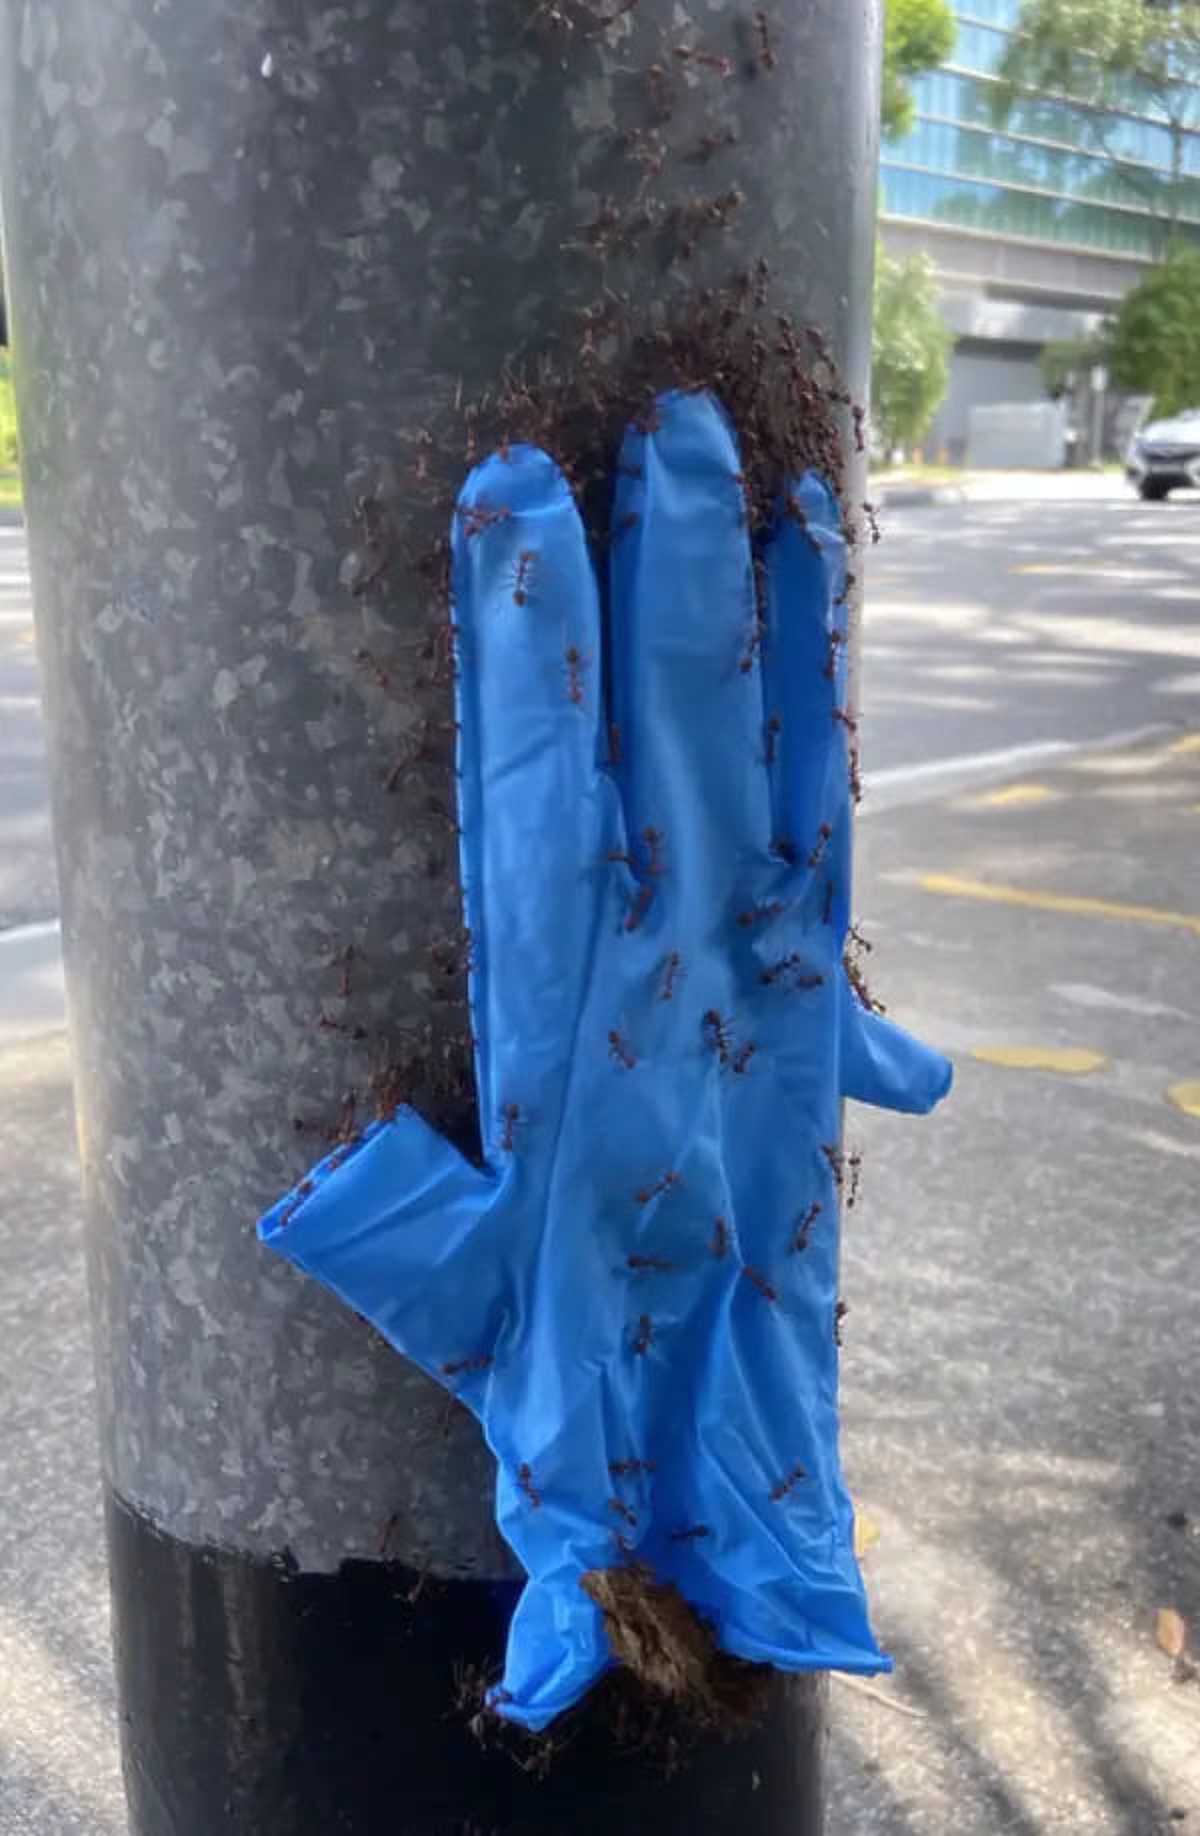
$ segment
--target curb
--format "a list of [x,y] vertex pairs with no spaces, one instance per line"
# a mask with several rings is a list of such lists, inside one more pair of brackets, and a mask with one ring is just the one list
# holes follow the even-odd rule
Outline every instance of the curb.
[[953,485],[937,486],[909,485],[898,485],[893,487],[883,486],[876,495],[876,503],[883,508],[904,508],[958,505],[968,501],[968,491],[962,486]]

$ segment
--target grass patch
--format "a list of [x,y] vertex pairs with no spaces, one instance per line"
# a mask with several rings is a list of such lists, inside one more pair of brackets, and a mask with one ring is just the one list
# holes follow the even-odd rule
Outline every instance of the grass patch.
[[9,354],[6,348],[0,347],[0,508],[19,508],[22,503],[22,486],[18,463],[17,426]]

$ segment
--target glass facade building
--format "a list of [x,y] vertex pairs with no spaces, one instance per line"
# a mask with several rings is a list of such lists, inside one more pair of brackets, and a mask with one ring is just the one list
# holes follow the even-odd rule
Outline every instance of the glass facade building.
[[[1121,110],[1103,116],[1105,153],[1081,148],[1078,110],[1049,95],[1022,97],[1003,133],[996,130],[990,108],[997,68],[1020,9],[1020,0],[963,0],[955,7],[957,39],[950,63],[913,83],[916,116],[912,133],[883,147],[882,182],[883,219],[1050,244],[1144,262],[1161,255],[1166,238],[1164,196],[1172,183],[1172,137],[1155,100],[1131,83]],[[1178,233],[1200,238],[1200,131],[1185,134],[1182,146],[1182,185],[1177,202]]]

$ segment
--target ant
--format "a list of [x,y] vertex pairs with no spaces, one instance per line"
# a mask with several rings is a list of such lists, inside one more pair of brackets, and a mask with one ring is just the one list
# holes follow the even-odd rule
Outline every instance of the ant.
[[653,1341],[654,1333],[653,1323],[648,1315],[643,1314],[639,1317],[637,1333],[632,1348],[635,1355],[646,1355]]
[[680,1183],[680,1175],[675,1171],[669,1171],[651,1186],[641,1189],[634,1194],[635,1201],[640,1207],[648,1204],[656,1197],[670,1190]]
[[822,922],[827,925],[832,922],[832,917],[834,894],[834,883],[830,881],[826,884],[823,902],[822,915]]
[[709,1045],[716,1051],[719,1061],[723,1065],[728,1065],[731,1057],[731,1043],[729,1025],[715,1008],[705,1012],[703,1019]]
[[626,1069],[631,1070],[636,1066],[637,1060],[632,1051],[628,1041],[614,1028],[608,1034],[609,1055]]
[[824,978],[821,974],[804,972],[804,960],[799,952],[791,952],[760,973],[760,982],[765,985],[773,985],[779,982],[786,982],[787,986],[798,991],[807,991],[823,985]]
[[637,1527],[637,1516],[633,1509],[620,1499],[610,1498],[608,1502],[609,1509],[619,1517],[631,1528]]
[[775,713],[769,717],[766,725],[765,744],[765,762],[769,765],[774,765],[777,759],[779,737],[782,731],[782,722],[779,714]]
[[747,1265],[742,1268],[742,1273],[768,1302],[774,1303],[778,1302],[778,1292],[765,1276],[759,1270]]
[[744,928],[750,928],[758,923],[771,921],[783,913],[784,907],[781,901],[773,901],[755,907],[749,908],[738,915],[737,923]]
[[788,837],[777,837],[770,844],[770,853],[775,858],[789,866],[797,865],[799,856],[796,844]]
[[642,885],[626,918],[624,927],[627,932],[632,933],[639,928],[653,900],[653,887],[647,882]]
[[841,1348],[844,1343],[842,1332],[844,1321],[849,1311],[848,1303],[838,1299],[834,1312],[834,1341],[836,1346]]
[[494,1357],[488,1353],[445,1363],[441,1366],[441,1375],[448,1377],[453,1377],[464,1373],[487,1369],[494,1363]]
[[500,1113],[502,1128],[500,1143],[501,1152],[509,1153],[513,1152],[516,1127],[521,1118],[521,1109],[515,1104],[510,1102],[504,1105]]
[[833,833],[832,825],[827,822],[822,822],[818,830],[817,841],[808,858],[808,864],[810,868],[814,868],[820,864]]
[[568,674],[568,698],[575,707],[582,707],[584,703],[584,695],[582,683],[582,672],[586,667],[586,660],[576,645],[570,645],[563,654]]
[[772,41],[768,16],[764,10],[759,9],[753,14],[759,40],[758,60],[761,68],[768,73],[774,72],[777,60]]
[[747,1072],[750,1063],[756,1052],[757,1046],[751,1042],[743,1046],[733,1061],[732,1068],[735,1075],[743,1075]]
[[519,607],[523,607],[528,603],[529,593],[528,589],[529,577],[537,558],[536,551],[529,549],[524,549],[518,554],[513,581],[512,602]]
[[771,1489],[770,1498],[772,1502],[780,1502],[788,1496],[800,1482],[807,1477],[806,1468],[798,1462],[782,1480],[778,1481]]
[[702,160],[707,160],[720,151],[735,146],[738,142],[738,132],[730,126],[705,134],[698,144],[696,157]]
[[727,1255],[729,1247],[729,1228],[726,1220],[722,1215],[715,1220],[714,1233],[709,1245],[712,1254],[718,1259],[722,1259]]
[[659,999],[663,1001],[671,1001],[674,997],[675,989],[679,978],[682,973],[682,957],[678,951],[672,951],[666,959],[664,979]]
[[820,1150],[831,1170],[837,1190],[841,1191],[844,1181],[845,1172],[843,1155],[840,1147],[832,1144],[822,1144]]
[[712,69],[723,80],[728,79],[733,73],[733,64],[731,59],[725,55],[698,47],[680,46],[674,47],[674,55],[682,63],[692,63]]
[[647,827],[640,832],[640,839],[645,845],[647,857],[645,870],[649,875],[657,877],[662,875],[665,870],[662,855],[664,837],[661,831],[653,827]]
[[670,1541],[678,1543],[706,1539],[711,1533],[710,1527],[701,1523],[696,1525],[671,1533]]
[[635,1476],[645,1473],[649,1474],[657,1471],[655,1462],[634,1458],[610,1463],[608,1470],[613,1477]]
[[522,1464],[518,1469],[517,1478],[518,1484],[534,1510],[540,1508],[542,1501],[541,1496],[534,1486],[532,1472],[528,1464]]
[[814,1201],[800,1222],[792,1247],[795,1252],[802,1253],[807,1249],[813,1225],[823,1209],[822,1204],[818,1201]]
[[673,1270],[674,1265],[664,1258],[653,1255],[637,1254],[630,1254],[627,1258],[627,1266],[633,1271],[656,1272],[666,1273]]
[[621,729],[619,723],[614,721],[609,723],[608,730],[609,752],[609,763],[612,768],[619,767],[622,761]]

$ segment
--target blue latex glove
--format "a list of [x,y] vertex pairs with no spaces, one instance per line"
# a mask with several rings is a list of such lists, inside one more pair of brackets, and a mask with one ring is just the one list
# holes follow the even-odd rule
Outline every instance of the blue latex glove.
[[[633,1556],[677,1584],[731,1654],[791,1670],[884,1668],[869,1626],[837,1455],[835,1311],[841,1096],[924,1113],[948,1090],[949,1063],[861,1006],[842,973],[850,849],[841,606],[845,558],[836,501],[813,474],[796,487],[806,529],[786,514],[768,548],[768,619],[759,633],[735,438],[711,398],[664,397],[658,431],[626,435],[617,482],[611,584],[612,709],[605,710],[598,591],[572,494],[548,456],[519,446],[473,471],[460,502],[454,541],[463,883],[473,950],[471,997],[486,1167],[478,1171],[408,1109],[328,1159],[261,1221],[263,1240],[334,1290],[479,1415],[498,1462],[497,1522],[529,1575],[511,1626],[500,1712],[538,1729],[576,1701],[612,1660],[603,1623],[580,1577]],[[609,718],[620,724],[620,764],[609,765]]]

